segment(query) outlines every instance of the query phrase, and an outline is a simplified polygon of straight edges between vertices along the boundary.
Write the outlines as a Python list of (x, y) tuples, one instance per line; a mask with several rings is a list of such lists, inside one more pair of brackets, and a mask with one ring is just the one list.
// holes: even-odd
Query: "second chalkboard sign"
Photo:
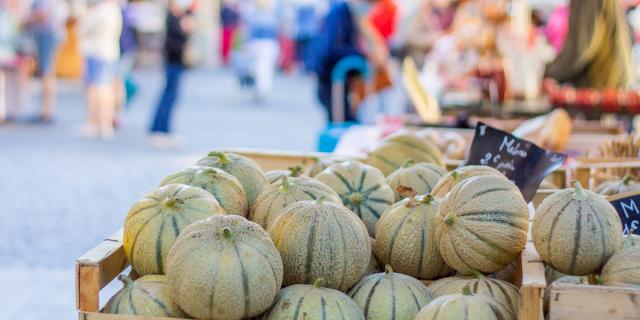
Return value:
[(623, 225), (623, 230), (625, 234), (630, 233), (633, 229), (633, 233), (640, 235), (640, 192), (632, 192), (612, 196), (608, 198), (610, 202), (616, 209)]
[(531, 142), (518, 138), (507, 132), (500, 130), (479, 122), (476, 128), (475, 134), (466, 163), (468, 165), (484, 165), (492, 167), (503, 173), (519, 187), (526, 201), (531, 201), (543, 179), (554, 170), (561, 166), (566, 159), (567, 155), (546, 150), (539, 147)]

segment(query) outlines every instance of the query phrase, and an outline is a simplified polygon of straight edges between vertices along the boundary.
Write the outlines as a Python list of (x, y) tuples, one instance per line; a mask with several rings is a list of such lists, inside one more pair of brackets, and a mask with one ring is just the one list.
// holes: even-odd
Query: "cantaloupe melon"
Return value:
[(265, 175), (269, 183), (271, 184), (279, 182), (282, 178), (283, 176), (290, 177), (298, 177), (302, 175), (303, 171), (302, 167), (298, 166), (294, 166), (296, 167), (290, 167), (289, 169), (285, 170), (274, 170), (266, 172)]
[(375, 231), (375, 226), (381, 214), (393, 203), (395, 198), (394, 193), (390, 186), (386, 183), (384, 175), (376, 168), (356, 161), (351, 161), (331, 165), (315, 177), (317, 179), (336, 191), (345, 206), (357, 214), (364, 222), (370, 235), (373, 235)]
[(373, 248), (374, 253), (381, 263), (390, 265), (397, 271), (421, 279), (433, 279), (449, 275), (453, 272), (445, 263), (441, 256), (435, 240), (436, 220), (440, 206), (440, 202), (429, 195), (407, 198), (395, 204), (384, 213), (376, 225), (376, 243)]
[(301, 201), (290, 205), (285, 210), (275, 221), (268, 230), (282, 258), (284, 267), (284, 285), (301, 284), (308, 284), (319, 278), (324, 278), (326, 287), (344, 291), (352, 287), (365, 273), (371, 253), (371, 244), (365, 227), (355, 214), (343, 206), (332, 202), (325, 201), (321, 198), (314, 201)]
[(471, 177), (454, 187), (442, 203), (438, 214), (435, 239), (444, 261), (451, 267), (464, 274), (468, 274), (474, 271), (489, 273), (499, 271), (509, 265), (524, 248), (527, 241), (529, 212), (527, 205), (515, 184), (503, 177), (493, 175)]
[(262, 191), (268, 184), (268, 182), (260, 166), (253, 160), (247, 157), (232, 153), (228, 153), (213, 151), (208, 154), (208, 156), (199, 160), (195, 165), (218, 168), (236, 177), (242, 185), (246, 193), (250, 206)]
[(282, 283), (283, 274), (282, 261), (273, 243), (266, 232), (258, 225), (239, 216), (231, 215), (224, 216), (220, 215), (197, 222), (187, 227), (179, 237), (169, 253), (167, 260), (167, 281), (173, 301), (190, 316), (200, 319), (227, 320), (243, 319), (259, 315), (270, 307)]
[(636, 287), (640, 288), (640, 246), (635, 246), (617, 251), (607, 262), (602, 269), (601, 277), (604, 285)]
[(546, 198), (537, 208), (532, 227), (532, 237), (536, 248), (541, 257), (548, 265), (562, 273), (570, 275), (585, 275), (595, 272), (600, 269), (614, 252), (620, 248), (622, 241), (622, 227), (620, 219), (613, 206), (602, 196), (582, 188), (579, 182), (575, 181), (574, 188), (562, 190)]
[(457, 169), (442, 177), (433, 188), (431, 192), (435, 197), (444, 198), (453, 188), (453, 187), (469, 178), (477, 176), (493, 175), (503, 177), (504, 175), (492, 167), (476, 165), (469, 165)]
[(418, 280), (412, 277), (402, 274), (394, 272), (388, 264), (385, 268), (385, 272), (368, 275), (358, 282), (348, 293), (348, 294), (363, 310), (367, 320), (405, 319), (413, 319), (420, 309), (432, 300), (429, 290)]
[(400, 201), (406, 197), (397, 191), (399, 186), (404, 186), (410, 188), (419, 195), (424, 195), (430, 193), (432, 189), (443, 176), (447, 174), (447, 171), (443, 168), (437, 165), (430, 163), (415, 163), (411, 158), (405, 161), (402, 167), (390, 174), (387, 178), (387, 182), (395, 193), (395, 200)]
[(157, 189), (148, 194), (131, 208), (125, 220), (123, 243), (124, 252), (133, 268), (139, 275), (156, 274), (165, 274), (164, 264), (169, 250), (182, 230), (192, 223), (211, 216), (226, 213), (212, 194), (200, 188), (179, 184), (171, 184)]
[(519, 308), (520, 296), (519, 289), (512, 284), (501, 280), (486, 277), (480, 273), (475, 273), (474, 276), (466, 277), (451, 277), (438, 280), (428, 286), (434, 298), (450, 294), (454, 294), (462, 291), (465, 286), (469, 286), (473, 294), (481, 294), (489, 297), (505, 306), (509, 307), (513, 314), (517, 314)]
[(516, 318), (509, 308), (494, 300), (484, 295), (476, 295), (472, 294), (471, 290), (467, 285), (463, 290), (462, 294), (451, 294), (438, 297), (425, 306), (417, 315), (415, 320), (454, 320), (511, 320)]
[(628, 175), (621, 180), (608, 181), (601, 184), (595, 189), (595, 192), (602, 195), (613, 195), (630, 192), (635, 192), (640, 191), (640, 184), (638, 181), (634, 180), (632, 176)]
[(418, 138), (415, 134), (408, 133), (395, 134), (384, 139), (379, 146), (373, 149), (368, 155), (366, 163), (381, 170), (386, 177), (394, 171), (401, 167), (405, 160), (412, 159), (417, 162), (433, 163), (441, 167), (445, 167), (442, 154), (436, 145), (430, 141)]
[(629, 247), (640, 246), (640, 235), (634, 234), (628, 234), (624, 239), (622, 244), (621, 249), (624, 249)]
[(211, 193), (218, 201), (227, 214), (234, 214), (246, 217), (248, 214), (249, 206), (246, 194), (238, 179), (228, 173), (216, 168), (206, 167), (194, 166), (175, 173), (167, 177), (161, 182), (160, 186), (171, 184), (184, 184), (201, 188)]
[(318, 279), (311, 285), (305, 285), (299, 284), (290, 286), (283, 289), (279, 292), (271, 309), (263, 315), (262, 319), (267, 320), (357, 320), (365, 320), (362, 309), (350, 298), (342, 292), (328, 288), (322, 287), (323, 279)]
[(343, 204), (339, 196), (335, 191), (318, 180), (313, 178), (303, 177), (292, 178), (282, 177), (280, 182), (268, 186), (260, 195), (256, 200), (251, 208), (249, 218), (260, 225), (267, 230), (269, 226), (284, 210), (284, 208), (293, 203), (305, 200), (314, 200), (321, 197), (328, 201)]
[(108, 301), (103, 310), (104, 313), (123, 314), (154, 317), (183, 318), (188, 316), (174, 304), (170, 297), (168, 289), (166, 286), (166, 277), (163, 275), (147, 275), (135, 281), (124, 275), (121, 275), (117, 278), (124, 283), (124, 287), (120, 290)]

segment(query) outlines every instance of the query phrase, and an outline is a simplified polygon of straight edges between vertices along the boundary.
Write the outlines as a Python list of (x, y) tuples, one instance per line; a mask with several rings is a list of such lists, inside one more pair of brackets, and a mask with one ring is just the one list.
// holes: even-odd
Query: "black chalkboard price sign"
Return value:
[(532, 200), (540, 184), (545, 177), (563, 164), (568, 155), (545, 150), (539, 147), (531, 142), (518, 138), (507, 132), (500, 130), (479, 122), (476, 128), (475, 134), (466, 163), (468, 165), (484, 165), (492, 167), (501, 172), (518, 186), (527, 202)]
[(635, 234), (640, 234), (640, 192), (630, 192), (612, 196), (611, 195), (608, 199), (615, 208), (622, 222), (624, 234), (628, 234), (632, 229)]

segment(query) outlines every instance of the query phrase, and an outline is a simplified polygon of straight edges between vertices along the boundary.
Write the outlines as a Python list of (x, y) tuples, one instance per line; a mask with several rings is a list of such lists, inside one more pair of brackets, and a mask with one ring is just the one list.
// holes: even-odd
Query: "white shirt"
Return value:
[(122, 26), (122, 16), (120, 7), (115, 1), (109, 0), (102, 0), (88, 8), (82, 20), (80, 27), (80, 33), (81, 49), (85, 56), (99, 59), (106, 62), (116, 62), (120, 56), (120, 51), (119, 42)]

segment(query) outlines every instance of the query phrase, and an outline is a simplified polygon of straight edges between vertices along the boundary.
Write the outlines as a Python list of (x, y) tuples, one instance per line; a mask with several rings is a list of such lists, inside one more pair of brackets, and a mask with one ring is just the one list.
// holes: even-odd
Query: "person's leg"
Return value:
[(278, 60), (278, 45), (277, 41), (267, 40), (255, 41), (254, 47), (255, 59), (256, 94), (260, 98), (264, 98), (270, 92), (274, 75)]
[(177, 99), (181, 75), (185, 67), (177, 65), (167, 64), (165, 68), (165, 86), (159, 102), (157, 106), (151, 130), (152, 133), (159, 133), (166, 134), (170, 133), (170, 124), (172, 111)]
[(41, 112), (41, 117), (44, 121), (48, 121), (52, 119), (54, 112), (54, 108), (56, 88), (56, 81), (54, 60), (57, 48), (57, 42), (55, 35), (46, 33), (37, 36), (38, 54), (38, 60), (42, 78)]
[(99, 131), (99, 94), (96, 82), (97, 72), (95, 59), (88, 57), (85, 61), (84, 79), (85, 85), (86, 113), (86, 121), (84, 127), (84, 132), (87, 136), (92, 138), (97, 136)]

